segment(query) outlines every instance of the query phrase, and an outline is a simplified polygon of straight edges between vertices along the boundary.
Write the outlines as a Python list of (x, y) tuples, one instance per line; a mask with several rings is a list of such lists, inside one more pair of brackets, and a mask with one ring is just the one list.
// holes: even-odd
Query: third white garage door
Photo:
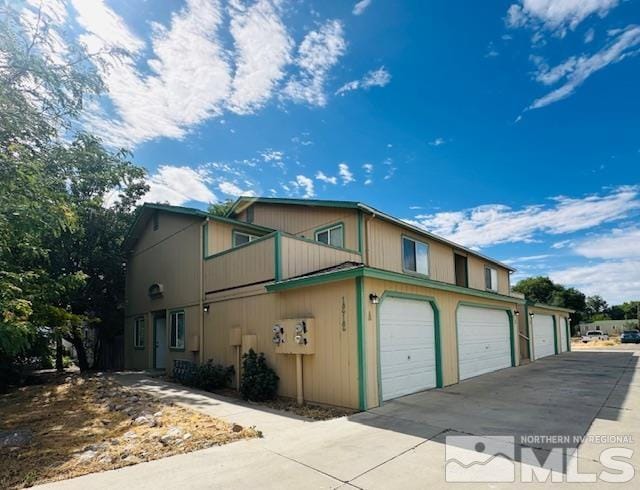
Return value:
[(459, 378), (462, 380), (512, 366), (511, 355), (511, 337), (509, 317), (506, 311), (502, 310), (468, 306), (459, 306), (457, 313), (458, 350), (459, 360)]
[(533, 329), (533, 335), (534, 355), (535, 359), (550, 356), (555, 354), (554, 339), (554, 326), (553, 317), (550, 315), (543, 315), (535, 314), (532, 320)]
[(426, 301), (392, 297), (386, 297), (380, 305), (380, 359), (382, 400), (388, 400), (412, 393), (436, 387), (435, 327), (434, 314), (431, 304)]

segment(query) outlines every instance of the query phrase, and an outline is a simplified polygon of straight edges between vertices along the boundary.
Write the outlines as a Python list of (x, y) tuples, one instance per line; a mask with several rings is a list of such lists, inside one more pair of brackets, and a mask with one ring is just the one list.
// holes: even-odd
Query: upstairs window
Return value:
[(315, 240), (321, 243), (333, 246), (342, 248), (344, 245), (344, 228), (342, 224), (339, 224), (322, 230), (316, 231), (315, 236)]
[(237, 246), (245, 244), (255, 240), (260, 237), (252, 235), (248, 233), (237, 231), (233, 231), (233, 247), (237, 247)]
[(169, 347), (172, 349), (185, 349), (185, 315), (184, 311), (176, 311), (170, 313), (170, 343)]
[(424, 275), (429, 275), (428, 254), (428, 245), (413, 239), (406, 237), (402, 237), (403, 270), (407, 272), (412, 272)]
[(490, 291), (497, 292), (498, 290), (498, 279), (497, 270), (489, 267), (485, 267), (485, 288)]
[(134, 330), (134, 348), (139, 349), (144, 349), (145, 331), (145, 324), (144, 317), (140, 317), (135, 319)]

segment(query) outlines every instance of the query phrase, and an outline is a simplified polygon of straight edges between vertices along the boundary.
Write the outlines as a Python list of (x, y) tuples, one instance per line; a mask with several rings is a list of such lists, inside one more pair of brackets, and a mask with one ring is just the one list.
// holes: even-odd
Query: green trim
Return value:
[[(134, 317), (134, 342), (133, 344), (134, 350), (143, 351), (145, 350), (146, 340), (146, 323), (144, 314)], [(143, 321), (143, 326), (142, 345), (136, 346), (136, 335), (137, 323), (138, 319)]]
[(527, 342), (527, 352), (529, 361), (533, 361), (532, 356), (532, 341), (530, 329), (530, 318), (527, 304), (524, 304), (525, 326), (526, 335), (528, 339)]
[(575, 310), (567, 308), (556, 306), (549, 305), (540, 303), (536, 303), (531, 301), (527, 301), (526, 304), (533, 307), (543, 309), (555, 311), (560, 311), (570, 313), (575, 313)]
[[(157, 366), (157, 345), (156, 324), (156, 320), (164, 318), (165, 322), (165, 338), (167, 333), (167, 315), (166, 310), (164, 315), (153, 314), (152, 329), (153, 327), (153, 354), (152, 365), (154, 369), (158, 369)], [(166, 366), (163, 368), (166, 369)]]
[(225, 215), (228, 216), (241, 211), (236, 211), (243, 203), (261, 203), (299, 205), (326, 207), (348, 208), (357, 209), (360, 203), (351, 201), (341, 201), (321, 200), (307, 199), (285, 198), (252, 197), (252, 196), (240, 196)]
[[(240, 228), (233, 228), (232, 231), (232, 248), (236, 248), (240, 246), (235, 244), (235, 235), (238, 233), (249, 236), (254, 238), (253, 240), (249, 240), (247, 243), (250, 243), (257, 240), (259, 238), (267, 235), (256, 235), (245, 230)], [(246, 245), (246, 242), (245, 244), (240, 244), (242, 245)]]
[[(431, 270), (430, 255), (430, 247), (428, 243), (424, 242), (405, 234), (401, 234), (401, 245), (400, 249), (401, 257), (400, 256), (402, 269), (404, 274), (408, 274), (414, 276), (425, 278), (429, 278)], [(427, 248), (427, 274), (425, 274), (407, 269), (405, 269), (404, 264), (404, 239), (412, 240), (411, 241), (425, 245)], [(417, 252), (416, 254), (416, 270), (417, 268)]]
[[(168, 320), (168, 327), (169, 337), (168, 347), (169, 351), (178, 352), (184, 352), (186, 348), (186, 314), (184, 309), (174, 309), (167, 312)], [(184, 318), (183, 325), (183, 347), (171, 347), (171, 316), (175, 313), (182, 313)]]
[(571, 337), (570, 332), (568, 318), (563, 316), (564, 320), (566, 333), (566, 336), (567, 352), (571, 352)]
[(356, 297), (356, 309), (357, 331), (358, 353), (358, 382), (359, 404), (359, 409), (363, 411), (367, 409), (366, 388), (366, 358), (365, 349), (364, 304), (363, 296), (364, 296), (363, 277), (356, 277), (355, 282), (356, 287), (355, 291)]
[[(455, 321), (456, 325), (456, 334), (457, 340), (456, 345), (459, 346), (458, 319), (458, 310), (460, 306), (465, 306), (488, 309), (505, 311), (509, 321), (510, 343), (510, 353), (511, 367), (516, 367), (516, 350), (514, 328), (514, 321), (513, 312), (510, 308), (498, 305), (490, 305), (465, 301), (459, 301), (456, 307), (455, 313), (456, 317)], [(458, 353), (458, 382), (460, 382), (459, 365), (460, 364), (459, 351)]]
[(358, 246), (358, 251), (362, 256), (364, 247), (363, 244), (363, 234), (364, 236), (363, 227), (363, 214), (361, 210), (357, 210), (357, 224)]
[(556, 356), (559, 352), (558, 347), (558, 333), (556, 315), (551, 315), (552, 317), (553, 322), (554, 340), (554, 350)]
[(260, 237), (255, 240), (249, 242), (241, 245), (236, 246), (218, 253), (204, 257), (205, 260), (209, 260), (229, 253), (233, 252), (245, 247), (250, 246), (273, 237), (275, 237), (278, 232), (272, 232), (272, 233)]
[(281, 270), (282, 272), (281, 263), (281, 238), (282, 236), (280, 231), (275, 232), (274, 257), (274, 273), (275, 281), (277, 282), (281, 280)]
[[(343, 249), (345, 248), (345, 242), (346, 236), (345, 229), (345, 225), (343, 221), (339, 221), (329, 225), (318, 228), (314, 231), (314, 241), (321, 244), (333, 246), (334, 248)], [(341, 247), (335, 246), (337, 245), (325, 244), (317, 240), (317, 236), (318, 234), (338, 227), (341, 228), (342, 234), (342, 242), (343, 246)], [(328, 235), (330, 240), (330, 232)]]
[(202, 228), (203, 235), (202, 240), (202, 258), (206, 260), (208, 249), (208, 222), (205, 222), (205, 223)]
[(317, 245), (330, 248), (336, 250), (349, 252), (355, 254), (362, 255), (356, 250), (343, 247), (339, 247), (319, 242), (315, 240), (281, 231), (282, 236), (298, 240), (303, 241)]
[(381, 365), (380, 342), (380, 312), (382, 304), (386, 298), (391, 298), (408, 299), (428, 302), (433, 310), (434, 318), (434, 346), (436, 374), (436, 388), (443, 388), (442, 358), (441, 332), (440, 319), (440, 311), (436, 299), (431, 296), (400, 292), (391, 290), (385, 290), (381, 297), (376, 310), (376, 320), (377, 368), (378, 401), (381, 406), (383, 402), (383, 397), (381, 379)]
[(416, 277), (411, 275), (363, 266), (359, 266), (348, 269), (340, 270), (297, 278), (290, 279), (265, 286), (270, 292), (310, 286), (358, 277), (367, 277), (397, 282), (472, 296), (518, 304), (525, 304), (522, 299), (495, 293), (470, 288), (466, 288), (422, 277)]

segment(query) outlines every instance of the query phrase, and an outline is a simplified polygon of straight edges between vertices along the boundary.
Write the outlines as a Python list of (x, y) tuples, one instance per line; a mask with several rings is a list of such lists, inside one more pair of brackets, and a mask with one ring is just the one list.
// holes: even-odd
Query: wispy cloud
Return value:
[(362, 89), (367, 90), (372, 87), (383, 87), (389, 84), (391, 80), (391, 75), (383, 66), (375, 70), (373, 70), (366, 73), (362, 79), (350, 81), (342, 86), (336, 91), (336, 95), (343, 95), (348, 92), (355, 90)]
[(590, 56), (571, 57), (555, 67), (551, 68), (536, 58), (533, 60), (538, 62), (538, 71), (535, 79), (546, 85), (550, 85), (562, 81), (562, 85), (544, 96), (535, 100), (527, 109), (536, 109), (541, 108), (568, 97), (593, 74), (613, 63), (617, 63), (631, 56), (637, 55), (640, 51), (640, 26), (630, 26), (616, 36), (615, 39), (599, 51)]
[(369, 163), (364, 163), (366, 164), (361, 165), (365, 172), (366, 177), (364, 183), (364, 185), (370, 185), (374, 182), (373, 181), (372, 177), (374, 168), (373, 164)]
[(361, 0), (356, 3), (353, 8), (352, 13), (357, 16), (362, 14), (370, 5), (372, 1), (373, 0)]
[(535, 29), (542, 28), (563, 36), (567, 29), (574, 30), (583, 20), (592, 15), (596, 14), (603, 18), (612, 9), (618, 5), (619, 0), (521, 0), (509, 7), (505, 21), (509, 27), (515, 28), (520, 27), (527, 27)]
[(162, 165), (146, 180), (150, 188), (148, 192), (142, 199), (143, 202), (153, 202), (168, 203), (174, 205), (181, 205), (187, 202), (192, 201), (207, 203), (217, 201), (216, 195), (211, 191), (207, 184), (211, 181), (206, 170), (167, 165)]
[[(312, 179), (306, 176), (302, 175), (297, 175), (295, 181), (291, 181), (290, 183), (298, 192), (302, 191), (304, 198), (311, 198), (315, 196), (314, 184)], [(288, 187), (282, 186), (287, 190), (288, 190)]]
[(340, 163), (338, 167), (339, 167), (339, 175), (342, 180), (343, 185), (346, 185), (354, 181), (355, 181), (355, 179), (352, 172), (350, 171), (349, 166), (345, 163)]
[(546, 204), (531, 205), (521, 209), (516, 209), (500, 204), (490, 204), (460, 211), (446, 212), (417, 216), (409, 222), (459, 243), (472, 247), (478, 247), (513, 242), (533, 242), (539, 233), (557, 235), (579, 231), (624, 218), (632, 212), (640, 209), (640, 187), (623, 186), (602, 195), (591, 195), (581, 198), (573, 198), (562, 196), (553, 198), (550, 205)]
[(336, 185), (337, 183), (337, 177), (335, 176), (328, 176), (321, 171), (318, 171), (315, 176), (316, 179), (329, 184)]
[(324, 106), (327, 101), (325, 90), (325, 84), (330, 70), (346, 52), (346, 43), (342, 23), (336, 20), (332, 20), (323, 24), (319, 29), (309, 32), (305, 37), (299, 47), (297, 57), (295, 62), (299, 69), (299, 73), (290, 79), (284, 88), (282, 96), (297, 102), (305, 102), (312, 105)]
[(635, 258), (640, 259), (640, 228), (634, 227), (627, 229), (616, 229), (612, 230), (605, 235), (595, 236), (591, 236), (575, 244), (573, 250), (578, 254), (588, 258), (611, 259), (618, 259)]
[(433, 140), (428, 142), (429, 145), (432, 146), (437, 147), (445, 144), (446, 142), (446, 140), (445, 139), (441, 137), (438, 137)]
[(221, 181), (218, 186), (219, 190), (225, 194), (233, 197), (246, 196), (256, 196), (255, 191), (251, 190), (244, 190), (234, 183), (229, 181)]

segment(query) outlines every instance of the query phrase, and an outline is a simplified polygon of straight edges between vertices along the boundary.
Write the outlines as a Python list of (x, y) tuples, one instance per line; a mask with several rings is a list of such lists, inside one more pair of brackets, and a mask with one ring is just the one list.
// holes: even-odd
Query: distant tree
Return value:
[[(586, 298), (586, 311), (589, 317), (593, 318), (597, 315), (606, 317), (605, 312), (607, 310), (608, 306), (607, 302), (599, 295), (594, 295)], [(599, 318), (602, 319), (607, 319), (605, 318)]]
[(517, 292), (524, 294), (527, 299), (534, 302), (550, 304), (554, 293), (557, 291), (557, 286), (547, 277), (538, 276), (520, 280), (512, 289)]
[(624, 313), (624, 319), (636, 319), (640, 320), (640, 301), (629, 301), (631, 302), (626, 302), (621, 305), (620, 306)]
[(219, 216), (224, 217), (233, 205), (234, 201), (229, 199), (218, 203), (210, 203), (208, 211), (209, 213), (215, 216)]
[(609, 306), (606, 310), (605, 313), (607, 317), (613, 320), (621, 320), (625, 319), (625, 313), (621, 305), (611, 305), (613, 306)]

